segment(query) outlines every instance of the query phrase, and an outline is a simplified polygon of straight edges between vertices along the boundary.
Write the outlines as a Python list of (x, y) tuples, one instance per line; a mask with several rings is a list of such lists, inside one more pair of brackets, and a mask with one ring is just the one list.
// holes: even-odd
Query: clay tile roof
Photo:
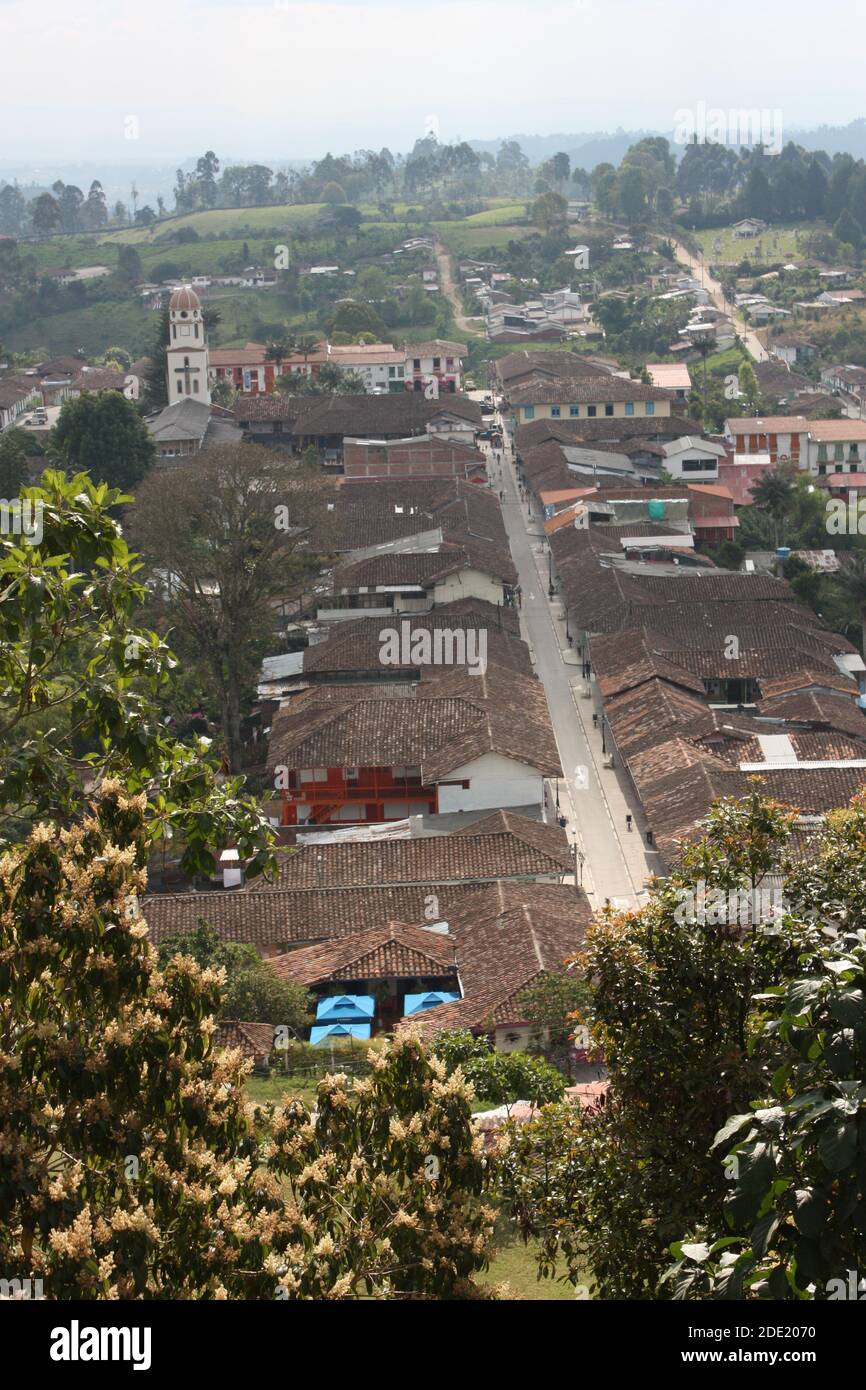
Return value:
[(407, 978), (449, 976), (456, 973), (454, 942), (452, 936), (401, 923), (387, 923), (382, 926), (310, 947), (300, 948), (270, 959), (269, 963), (280, 978), (306, 984), (314, 984), (328, 980), (341, 981), (395, 977)]
[(419, 1018), (403, 1019), (429, 1035), (445, 1029), (529, 1022), (519, 997), (542, 973), (564, 972), (566, 959), (579, 949), (592, 916), (584, 895), (573, 887), (538, 884), (499, 884), (459, 904), (449, 916), (449, 928), (454, 937), (463, 999), (437, 1007)]

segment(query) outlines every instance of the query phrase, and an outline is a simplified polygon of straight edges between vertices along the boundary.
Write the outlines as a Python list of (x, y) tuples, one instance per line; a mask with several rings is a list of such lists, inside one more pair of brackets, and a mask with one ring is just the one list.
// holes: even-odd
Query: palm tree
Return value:
[(774, 544), (778, 548), (784, 533), (784, 524), (793, 507), (795, 499), (795, 486), (788, 470), (777, 469), (762, 475), (752, 488), (751, 493), (754, 505), (769, 516), (773, 524)]
[(839, 578), (843, 590), (849, 599), (857, 604), (861, 626), (861, 648), (866, 653), (866, 550), (853, 550), (844, 556)]

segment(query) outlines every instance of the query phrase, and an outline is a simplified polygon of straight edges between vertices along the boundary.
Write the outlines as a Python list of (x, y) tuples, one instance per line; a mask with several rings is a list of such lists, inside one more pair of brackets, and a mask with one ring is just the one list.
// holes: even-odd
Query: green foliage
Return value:
[(70, 471), (88, 473), (95, 482), (122, 489), (135, 485), (144, 477), (156, 457), (154, 442), (135, 406), (118, 391), (111, 390), (97, 393), (87, 392), (64, 403), (49, 442), (49, 456), (54, 463)]
[(267, 1107), (245, 1105), (246, 1065), (238, 1052), (213, 1049), (211, 1038), (220, 978), (181, 955), (159, 969), (140, 911), (148, 843), (144, 796), (130, 797), (117, 780), (105, 781), (82, 820), (65, 828), (45, 823), (0, 860), (0, 1153), (0, 1262), (6, 1278), (40, 1278), (56, 1299), (439, 1299), (480, 1296), (471, 1275), (485, 1267), (494, 1214), (482, 1201), (491, 1171), (472, 1129), (467, 1090), (410, 1035), (379, 1052), (370, 1075), (354, 1081), (338, 1073), (319, 1082), (315, 1120), (300, 1100)]
[(23, 447), (15, 436), (16, 432), (8, 432), (0, 435), (0, 498), (8, 500), (17, 497), (27, 478), (27, 456)]
[(0, 750), (4, 772), (0, 805), (0, 843), (11, 843), (29, 823), (55, 818), (67, 821), (81, 815), (87, 802), (85, 787), (113, 777), (121, 779), (129, 793), (145, 797), (147, 832), (151, 840), (174, 839), (182, 845), (181, 868), (188, 874), (216, 872), (216, 855), (228, 844), (236, 845), (249, 873), (258, 874), (268, 861), (272, 836), (266, 819), (234, 780), (219, 780), (204, 739), (184, 745), (167, 740), (156, 702), (169, 683), (175, 659), (158, 637), (135, 622), (146, 592), (134, 576), (135, 566), (113, 512), (125, 496), (79, 473), (71, 478), (47, 470), (39, 487), (24, 489), (24, 496), (38, 511), (41, 538), (37, 544), (23, 544), (18, 536), (0, 536), (0, 574), (4, 599), (0, 607)]
[(590, 1002), (591, 991), (587, 983), (575, 973), (569, 974), (546, 972), (520, 996), (519, 1005), (523, 1016), (533, 1020), (535, 1027), (532, 1048), (571, 1077), (575, 1030)]
[(608, 1101), (599, 1112), (554, 1115), (523, 1133), (505, 1170), (503, 1192), (525, 1235), (540, 1238), (547, 1266), (562, 1258), (573, 1281), (589, 1266), (602, 1298), (651, 1298), (669, 1261), (668, 1248), (701, 1212), (720, 1220), (726, 1191), (723, 1173), (708, 1149), (731, 1109), (744, 1108), (763, 1085), (766, 1045), (752, 1042), (759, 1029), (748, 1010), (750, 996), (780, 983), (797, 956), (800, 937), (794, 927), (767, 932), (762, 921), (717, 920), (702, 908), (697, 887), (749, 902), (755, 889), (782, 859), (790, 817), (755, 792), (745, 802), (719, 802), (707, 820), (704, 840), (684, 852), (682, 867), (652, 889), (649, 903), (636, 914), (605, 913), (592, 927), (580, 958), (594, 992), (587, 1019), (593, 1050), (605, 1058), (609, 1074)]
[(467, 1030), (438, 1033), (433, 1044), (434, 1053), (443, 1060), (450, 1075), (459, 1068), (462, 1075), (472, 1086), (477, 1098), (494, 1106), (524, 1100), (543, 1105), (562, 1099), (566, 1083), (561, 1073), (547, 1062), (524, 1051), (500, 1052), (495, 1049), (486, 1037), (475, 1037)]
[(266, 962), (260, 961), (253, 965), (236, 971), (228, 978), (223, 1003), (223, 1016), (250, 1022), (262, 1022), (285, 1026), (297, 1034), (308, 1026), (312, 1019), (310, 995), (307, 990), (298, 984), (280, 979)]
[(861, 793), (847, 810), (835, 813), (821, 852), (790, 877), (790, 910), (802, 923), (803, 940), (796, 961), (783, 982), (754, 996), (753, 1007), (763, 1027), (751, 1046), (767, 1051), (767, 1085), (748, 1110), (732, 1114), (716, 1135), (712, 1149), (727, 1178), (729, 1190), (724, 1206), (725, 1223), (707, 1224), (671, 1247), (677, 1262), (666, 1275), (679, 1298), (837, 1299), (858, 1296), (848, 1288), (852, 1270), (856, 1287), (866, 1260), (866, 1209), (863, 1197), (863, 1174), (866, 1161), (866, 938), (862, 889), (866, 827), (866, 801)]

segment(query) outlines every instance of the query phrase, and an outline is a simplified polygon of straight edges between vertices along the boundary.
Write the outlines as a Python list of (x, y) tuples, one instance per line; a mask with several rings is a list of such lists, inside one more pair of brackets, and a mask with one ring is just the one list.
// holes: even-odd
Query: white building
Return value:
[(207, 340), (202, 308), (198, 295), (190, 286), (183, 286), (172, 293), (169, 303), (169, 340), (166, 357), (167, 392), (169, 404), (188, 397), (205, 404), (210, 404), (209, 367)]

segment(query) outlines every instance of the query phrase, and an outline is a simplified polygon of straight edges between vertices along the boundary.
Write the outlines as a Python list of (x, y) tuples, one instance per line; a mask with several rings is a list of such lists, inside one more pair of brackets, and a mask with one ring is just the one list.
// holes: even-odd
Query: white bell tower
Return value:
[(206, 333), (201, 303), (195, 291), (190, 286), (183, 286), (172, 293), (169, 304), (169, 340), (167, 348), (167, 390), (169, 406), (187, 398), (210, 405), (209, 360)]

